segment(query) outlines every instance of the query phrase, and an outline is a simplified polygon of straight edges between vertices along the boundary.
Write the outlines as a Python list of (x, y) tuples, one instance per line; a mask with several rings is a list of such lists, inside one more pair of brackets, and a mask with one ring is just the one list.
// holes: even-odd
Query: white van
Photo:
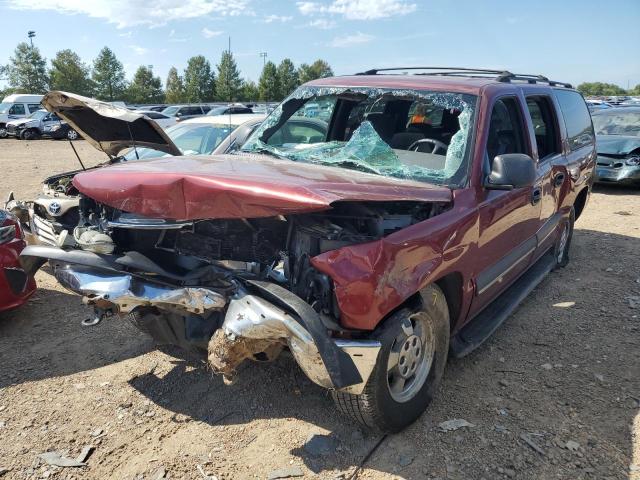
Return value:
[(32, 113), (42, 108), (40, 103), (44, 95), (13, 94), (4, 98), (0, 106), (0, 138), (6, 138), (7, 136), (6, 123), (9, 121), (26, 117)]

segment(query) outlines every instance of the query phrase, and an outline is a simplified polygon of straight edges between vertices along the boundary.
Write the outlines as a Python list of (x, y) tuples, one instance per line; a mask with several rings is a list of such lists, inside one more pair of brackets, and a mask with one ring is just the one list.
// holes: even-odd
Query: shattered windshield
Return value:
[(6, 103), (0, 103), (0, 114), (4, 114), (8, 112), (8, 111), (13, 105), (13, 103), (8, 103), (8, 102)]
[(621, 135), (640, 136), (640, 112), (608, 112), (592, 116), (595, 133), (599, 135)]
[(301, 87), (283, 102), (252, 135), (243, 146), (242, 151), (268, 154), (289, 160), (348, 168), (380, 175), (454, 186), (462, 185), (466, 181), (468, 170), (469, 145), (474, 122), (477, 96), (450, 92), (349, 87)]

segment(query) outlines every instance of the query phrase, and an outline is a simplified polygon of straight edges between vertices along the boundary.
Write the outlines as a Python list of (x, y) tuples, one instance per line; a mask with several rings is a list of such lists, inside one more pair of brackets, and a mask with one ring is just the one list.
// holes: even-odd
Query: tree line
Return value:
[(633, 89), (626, 90), (619, 86), (611, 83), (595, 82), (585, 82), (577, 86), (577, 89), (585, 96), (613, 96), (636, 95), (640, 95), (640, 84), (636, 85)]
[(62, 90), (106, 101), (122, 100), (131, 103), (192, 103), (222, 101), (280, 101), (301, 84), (319, 78), (333, 76), (333, 71), (326, 61), (319, 59), (310, 64), (302, 64), (297, 67), (287, 57), (277, 65), (271, 61), (265, 62), (258, 83), (242, 78), (233, 55), (230, 51), (223, 51), (220, 61), (214, 68), (204, 55), (190, 57), (182, 74), (174, 67), (170, 68), (164, 86), (159, 76), (154, 75), (152, 66), (139, 66), (130, 82), (126, 80), (123, 65), (112, 50), (105, 46), (90, 65), (84, 63), (76, 53), (69, 49), (58, 51), (49, 66), (37, 47), (22, 42), (17, 45), (8, 65), (0, 67), (0, 77), (8, 80), (9, 88), (0, 92), (0, 98), (11, 93), (44, 93), (50, 90)]

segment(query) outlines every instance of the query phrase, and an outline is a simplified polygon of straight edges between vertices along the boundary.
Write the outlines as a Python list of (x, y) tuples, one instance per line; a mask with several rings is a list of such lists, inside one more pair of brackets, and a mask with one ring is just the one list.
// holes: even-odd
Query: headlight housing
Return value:
[(625, 163), (628, 166), (640, 166), (640, 153), (633, 153), (635, 154), (631, 154), (626, 158)]

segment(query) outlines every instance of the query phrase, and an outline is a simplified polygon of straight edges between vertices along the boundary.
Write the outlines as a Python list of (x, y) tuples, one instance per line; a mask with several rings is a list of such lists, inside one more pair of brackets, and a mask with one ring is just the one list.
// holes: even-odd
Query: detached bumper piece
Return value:
[(138, 323), (143, 321), (138, 314), (150, 308), (160, 314), (146, 315), (145, 331), (153, 330), (156, 322), (159, 330), (167, 329), (159, 323), (165, 321), (162, 317), (171, 318), (174, 326), (177, 315), (183, 320), (184, 337), (188, 336), (189, 325), (194, 325), (194, 316), (204, 324), (211, 319), (221, 319), (213, 328), (207, 347), (209, 363), (215, 371), (224, 375), (226, 380), (232, 381), (239, 364), (248, 359), (259, 360), (272, 360), (287, 345), (295, 359), (310, 380), (324, 388), (358, 394), (362, 392), (374, 368), (381, 345), (375, 340), (333, 339), (319, 315), (312, 307), (290, 291), (274, 283), (255, 281), (238, 281), (238, 287), (232, 295), (206, 287), (194, 285), (192, 278), (188, 286), (143, 256), (131, 253), (122, 256), (104, 255), (81, 251), (65, 251), (56, 247), (30, 246), (24, 250), (20, 260), (28, 273), (34, 271), (47, 261), (52, 264), (56, 278), (66, 288), (83, 296), (85, 302), (103, 311), (138, 317)]

